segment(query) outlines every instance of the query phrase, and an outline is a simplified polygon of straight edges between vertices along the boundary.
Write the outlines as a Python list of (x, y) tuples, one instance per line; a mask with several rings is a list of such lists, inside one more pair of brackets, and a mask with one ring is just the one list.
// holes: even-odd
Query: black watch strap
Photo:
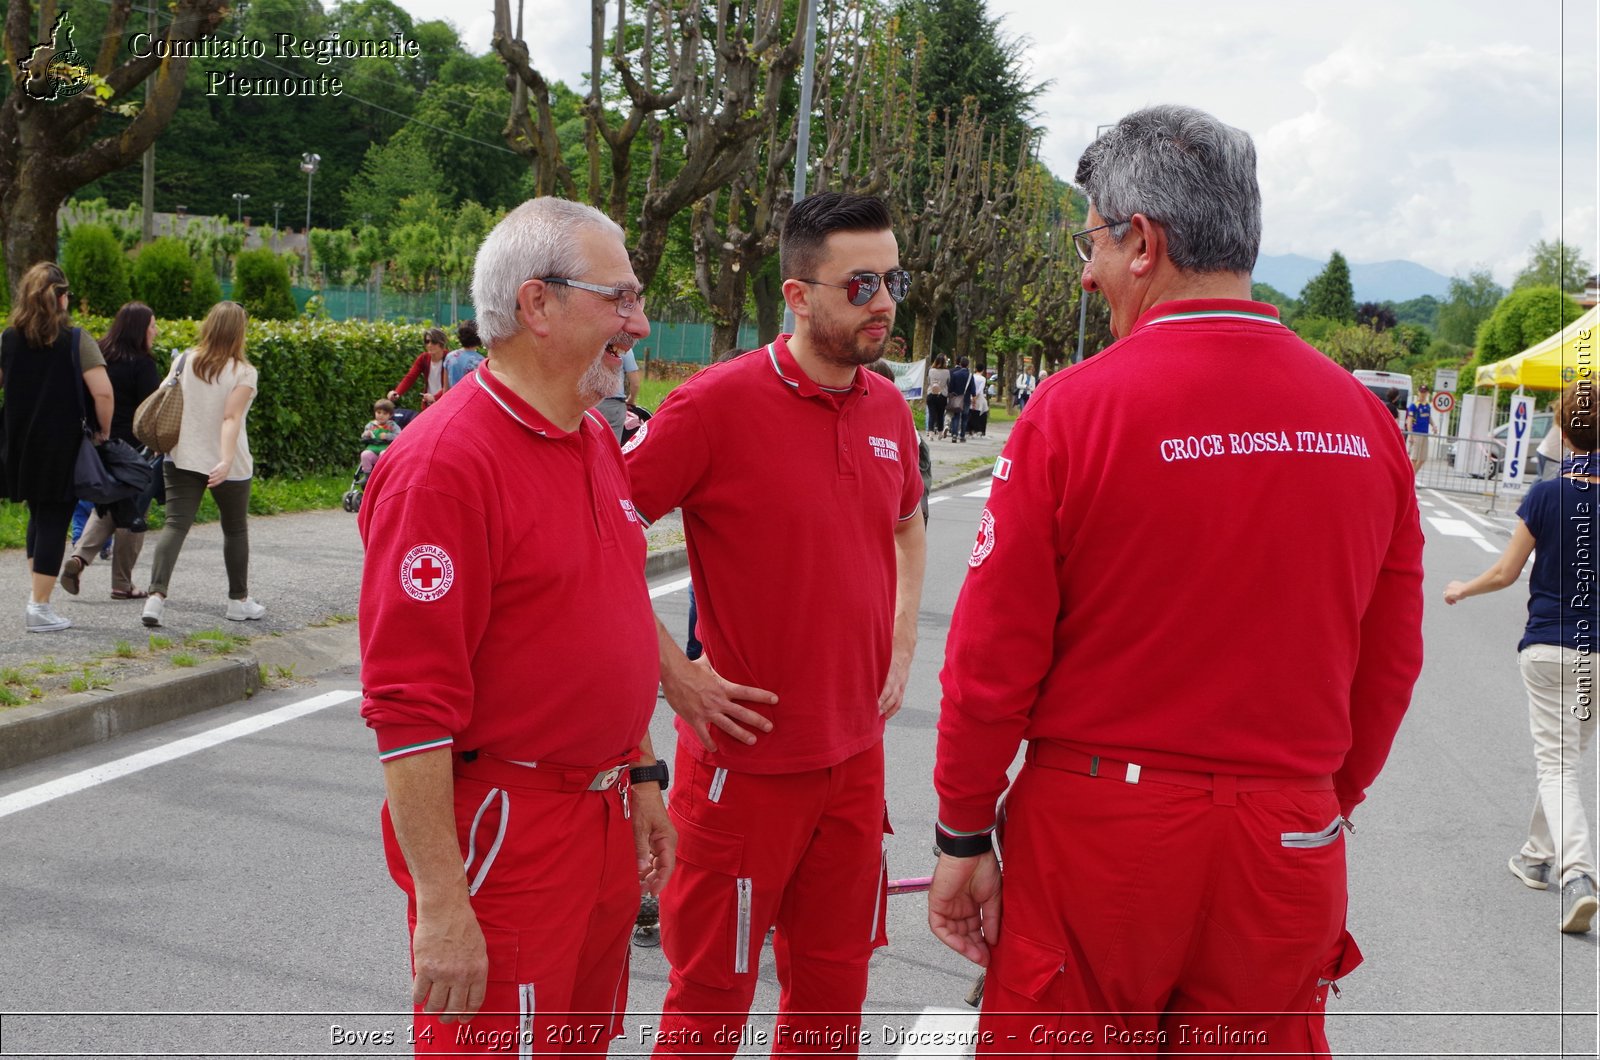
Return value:
[(969, 835), (954, 834), (936, 826), (935, 833), (935, 846), (940, 853), (956, 857), (973, 857), (990, 852), (993, 848), (992, 831)]
[(658, 782), (662, 791), (668, 790), (670, 775), (668, 765), (663, 761), (658, 761), (648, 766), (634, 767), (630, 769), (630, 784), (634, 786), (653, 781)]

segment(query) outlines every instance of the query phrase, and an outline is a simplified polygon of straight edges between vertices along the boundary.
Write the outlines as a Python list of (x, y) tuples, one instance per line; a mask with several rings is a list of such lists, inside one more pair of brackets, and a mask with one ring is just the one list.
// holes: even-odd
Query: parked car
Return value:
[[(1508, 422), (1492, 430), (1488, 443), (1487, 466), (1480, 477), (1475, 471), (1472, 477), (1496, 478), (1500, 473), (1506, 455), (1506, 443), (1510, 426)], [(1531, 418), (1527, 452), (1530, 461), (1534, 460), (1533, 453), (1553, 425), (1553, 412), (1534, 412)], [(1448, 451), (1448, 464), (1456, 467), (1458, 443), (1453, 442)]]

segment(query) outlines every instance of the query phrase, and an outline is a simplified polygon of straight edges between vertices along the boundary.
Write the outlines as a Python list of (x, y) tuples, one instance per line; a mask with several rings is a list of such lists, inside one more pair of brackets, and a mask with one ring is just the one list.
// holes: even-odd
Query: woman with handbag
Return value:
[[(152, 309), (141, 302), (129, 302), (120, 309), (100, 344), (115, 399), (110, 435), (138, 448), (132, 425), (136, 408), (157, 389), (162, 377), (151, 352), (158, 330)], [(132, 570), (142, 549), (145, 532), (145, 515), (152, 497), (147, 494), (139, 498), (96, 507), (60, 574), (60, 586), (71, 595), (78, 594), (81, 573), (100, 552), (101, 546), (112, 541), (112, 599), (143, 599), (148, 595), (133, 586)]]
[[(5, 497), (28, 505), (26, 548), (33, 583), (23, 622), (28, 632), (51, 632), (69, 628), (72, 623), (55, 612), (49, 601), (65, 552), (68, 527), (76, 504), (75, 465), (87, 428), (97, 442), (110, 434), (114, 396), (100, 350), (92, 338), (70, 324), (67, 311), (71, 291), (64, 273), (54, 262), (39, 262), (27, 269), (18, 285), (10, 325), (0, 336), (0, 390), (4, 391), (3, 426), (0, 436), (3, 452)], [(80, 412), (84, 387), (93, 400), (95, 423), (86, 425)]]
[(246, 312), (237, 302), (225, 301), (214, 305), (201, 325), (196, 345), (175, 361), (169, 380), (174, 378), (182, 400), (181, 423), (175, 444), (170, 446), (164, 468), (167, 499), (165, 526), (155, 548), (149, 592), (141, 617), (145, 626), (160, 627), (174, 564), (208, 487), (221, 515), (224, 561), (229, 584), (226, 618), (237, 622), (262, 618), (266, 609), (251, 599), (248, 592), (248, 510), (253, 467), (245, 420), (256, 392), (258, 372), (245, 355)]

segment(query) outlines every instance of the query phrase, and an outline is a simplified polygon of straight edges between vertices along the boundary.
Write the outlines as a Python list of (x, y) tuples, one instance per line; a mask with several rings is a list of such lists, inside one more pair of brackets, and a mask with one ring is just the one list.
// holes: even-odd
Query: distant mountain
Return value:
[[(1351, 262), (1350, 269), (1356, 302), (1406, 301), (1427, 294), (1443, 299), (1447, 293), (1450, 278), (1411, 261), (1400, 260), (1365, 264)], [(1292, 255), (1260, 255), (1253, 276), (1255, 282), (1269, 284), (1291, 298), (1298, 298), (1305, 284), (1324, 269), (1327, 261)]]

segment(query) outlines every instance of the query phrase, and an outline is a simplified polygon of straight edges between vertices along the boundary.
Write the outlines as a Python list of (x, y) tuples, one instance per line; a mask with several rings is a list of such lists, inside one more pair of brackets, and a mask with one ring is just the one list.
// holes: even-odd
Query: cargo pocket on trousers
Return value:
[(667, 924), (663, 940), (668, 959), (679, 973), (694, 982), (720, 989), (732, 988), (738, 976), (753, 972), (753, 953), (763, 940), (755, 936), (753, 879), (742, 874), (744, 838), (675, 816), (674, 822), (678, 830), (677, 859), (680, 865), (676, 889), (679, 893), (673, 912), (676, 924)]
[(1064, 971), (1067, 954), (1065, 945), (1045, 943), (1002, 927), (1001, 939), (994, 950), (990, 973), (1007, 990), (1035, 1001), (1045, 1001), (1050, 988)]
[(873, 949), (888, 946), (887, 930), (888, 892), (889, 880), (887, 866), (887, 837), (894, 834), (886, 805), (883, 813), (882, 830), (884, 838), (881, 845), (881, 860), (878, 890), (874, 900), (871, 935)]
[(1325, 1008), (1327, 994), (1330, 989), (1337, 997), (1338, 991), (1337, 982), (1358, 967), (1364, 959), (1358, 946), (1348, 930), (1343, 930), (1340, 938), (1325, 957), (1318, 978), (1314, 1003), (1320, 1009)]

